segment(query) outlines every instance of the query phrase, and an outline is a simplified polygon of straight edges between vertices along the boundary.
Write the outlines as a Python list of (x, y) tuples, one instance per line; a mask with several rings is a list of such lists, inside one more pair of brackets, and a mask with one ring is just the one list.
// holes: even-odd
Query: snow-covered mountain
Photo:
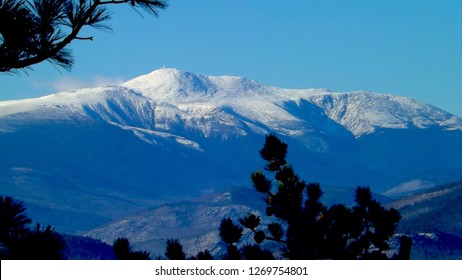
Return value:
[[(243, 188), (196, 199), (163, 205), (134, 215), (128, 216), (85, 233), (85, 235), (110, 244), (121, 236), (128, 238), (135, 249), (151, 251), (153, 258), (164, 253), (167, 239), (176, 238), (180, 240), (188, 256), (193, 256), (203, 250), (210, 250), (214, 256), (220, 256), (226, 252), (226, 247), (220, 242), (219, 231), (220, 221), (224, 218), (231, 218), (237, 223), (238, 219), (252, 213), (262, 218), (262, 224), (266, 225), (275, 220), (265, 214), (266, 205), (256, 191)], [(413, 243), (411, 259), (462, 259), (462, 225), (460, 217), (462, 214), (460, 202), (462, 194), (462, 180), (440, 186), (423, 190), (419, 192), (385, 204), (385, 208), (394, 208), (400, 211), (402, 219), (398, 225), (397, 236), (404, 233), (413, 239)], [(248, 229), (244, 229), (244, 237), (239, 245), (253, 242), (253, 236)], [(262, 243), (273, 251), (277, 251), (275, 247), (278, 243)], [(345, 195), (348, 197), (346, 203), (353, 203), (353, 191)], [(392, 238), (391, 242), (392, 248), (398, 248), (398, 238)]]
[[(220, 241), (218, 229), (223, 218), (231, 218), (235, 221), (251, 213), (255, 214), (262, 218), (262, 224), (273, 222), (264, 215), (266, 206), (259, 193), (251, 191), (246, 188), (239, 188), (218, 194), (209, 195), (196, 199), (165, 204), (136, 214), (124, 217), (114, 222), (109, 223), (85, 233), (85, 235), (110, 244), (119, 237), (124, 237), (129, 239), (134, 248), (150, 251), (154, 258), (158, 255), (162, 255), (165, 250), (166, 240), (174, 238), (180, 239), (188, 255), (192, 256), (203, 250), (208, 250), (216, 256), (226, 253), (226, 247)], [(253, 239), (252, 232), (245, 230), (243, 240), (239, 241), (244, 244)]]
[(319, 181), (323, 187), (340, 194), (359, 185), (371, 185), (374, 190), (381, 192), (409, 181), (421, 180), (426, 183), (438, 183), (460, 178), (462, 167), (462, 119), (432, 106), (409, 98), (366, 92), (337, 93), (322, 89), (280, 89), (244, 78), (227, 76), (214, 77), (189, 73), (174, 69), (160, 69), (117, 86), (75, 90), (33, 99), (0, 102), (0, 183), (3, 193), (25, 201), (34, 220), (53, 224), (60, 230), (71, 232), (90, 229), (132, 213), (167, 202), (202, 196), (240, 186), (249, 187), (249, 172), (262, 168), (263, 162), (259, 159), (258, 150), (263, 146), (265, 133), (274, 133), (290, 145), (288, 159), (303, 178), (309, 181)]

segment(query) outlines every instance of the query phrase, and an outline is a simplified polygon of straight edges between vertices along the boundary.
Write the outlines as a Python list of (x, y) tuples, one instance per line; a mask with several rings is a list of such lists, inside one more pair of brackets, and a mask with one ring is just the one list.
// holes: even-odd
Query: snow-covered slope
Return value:
[(413, 126), (422, 129), (434, 126), (438, 126), (444, 129), (451, 130), (462, 130), (462, 124), (461, 119), (435, 107), (430, 105), (421, 103), (409, 98), (385, 94), (376, 94), (368, 92), (353, 92), (351, 93), (343, 93), (328, 95), (320, 95), (309, 98), (313, 103), (323, 108), (325, 113), (332, 119), (345, 127), (353, 133), (356, 137), (374, 132), (376, 128), (406, 129)]
[[(222, 219), (231, 217), (235, 221), (251, 213), (262, 217), (262, 225), (269, 222), (264, 214), (265, 204), (258, 193), (241, 188), (214, 195), (210, 195), (197, 199), (167, 204), (142, 212), (121, 219), (85, 233), (85, 235), (110, 244), (120, 236), (127, 237), (136, 249), (141, 249), (150, 251), (154, 258), (165, 253), (166, 240), (173, 238), (180, 239), (188, 255), (192, 256), (203, 250), (210, 250), (214, 256), (226, 253), (226, 248), (220, 241), (218, 230)], [(251, 239), (252, 235), (248, 230), (244, 230), (244, 239)]]
[[(219, 233), (220, 221), (224, 218), (232, 218), (235, 222), (252, 212), (262, 218), (262, 225), (275, 221), (270, 217), (266, 216), (265, 211), (266, 204), (256, 191), (245, 189), (237, 189), (219, 194), (203, 197), (198, 199), (163, 205), (150, 210), (126, 217), (85, 233), (85, 235), (110, 244), (119, 237), (123, 236), (129, 239), (131, 243), (136, 249), (149, 251), (155, 259), (159, 255), (163, 256), (167, 239), (177, 238), (181, 241), (188, 256), (193, 256), (203, 250), (208, 250), (218, 257), (227, 250), (220, 240)], [(462, 185), (460, 181), (423, 191), (385, 204), (385, 208), (394, 208), (400, 211), (402, 217), (397, 230), (398, 235), (404, 233), (413, 239), (412, 259), (462, 259), (462, 223), (458, 222), (462, 213), (460, 204)], [(248, 229), (244, 229), (244, 237), (240, 245), (254, 242)], [(272, 251), (276, 251), (277, 243), (264, 242), (263, 246), (269, 246)], [(353, 192), (349, 192), (348, 200), (343, 203), (353, 203)], [(397, 241), (392, 240), (392, 246)]]
[(0, 102), (0, 182), (3, 194), (10, 194), (26, 201), (33, 210), (31, 215), (69, 231), (85, 230), (129, 213), (169, 201), (221, 191), (236, 186), (249, 186), (248, 174), (263, 165), (257, 153), (263, 144), (265, 134), (273, 132), (289, 144), (289, 160), (305, 180), (317, 181), (329, 189), (370, 185), (380, 192), (406, 181), (418, 180), (425, 173), (425, 180), (437, 183), (455, 179), (462, 167), (462, 119), (437, 108), (405, 97), (365, 92), (335, 93), (325, 89), (280, 89), (241, 77), (199, 75), (175, 69), (161, 69), (129, 81), (120, 86), (85, 89), (59, 93), (35, 99)]
[(325, 89), (315, 89), (299, 90), (275, 88), (242, 77), (224, 76), (216, 77), (192, 74), (175, 69), (161, 69), (122, 84), (138, 91), (154, 100), (164, 101), (186, 109), (203, 106), (207, 104), (209, 108), (223, 108), (230, 107), (235, 112), (251, 120), (261, 122), (275, 130), (286, 129), (295, 135), (299, 134), (300, 127), (296, 129), (288, 129), (283, 125), (292, 122), (305, 122), (288, 112), (286, 104), (292, 102), (298, 105), (303, 101), (307, 101), (319, 107), (322, 113), (337, 123), (345, 127), (357, 137), (372, 132), (377, 128), (391, 128), (395, 129), (413, 127), (426, 128), (432, 126), (440, 126), (447, 130), (455, 129), (462, 130), (462, 120), (459, 118), (430, 105), (424, 104), (409, 98), (390, 95), (365, 92), (335, 93)]
[[(126, 127), (184, 134), (184, 130), (199, 132), (205, 137), (218, 136), (224, 138), (232, 136), (243, 136), (250, 132), (261, 134), (272, 131), (291, 136), (302, 136), (308, 132), (313, 134), (313, 128), (319, 129), (319, 121), (332, 121), (346, 129), (356, 137), (372, 133), (378, 128), (405, 129), (410, 127), (425, 128), (437, 126), (447, 130), (462, 130), (462, 119), (432, 106), (404, 97), (366, 92), (335, 93), (324, 89), (292, 90), (272, 87), (242, 77), (224, 76), (217, 77), (198, 75), (174, 69), (161, 69), (126, 82), (120, 87), (93, 88), (60, 93), (34, 99), (0, 102), (0, 118), (41, 119), (62, 119), (84, 117), (103, 120), (107, 122)], [(306, 112), (305, 108), (300, 107), (307, 102), (318, 112)], [(306, 118), (307, 113), (318, 114), (316, 122)]]

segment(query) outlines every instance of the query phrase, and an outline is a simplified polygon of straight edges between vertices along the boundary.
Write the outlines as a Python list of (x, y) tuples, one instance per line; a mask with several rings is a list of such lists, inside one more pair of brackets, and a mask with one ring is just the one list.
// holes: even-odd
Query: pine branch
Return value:
[[(90, 26), (96, 28), (109, 28), (100, 23), (109, 20), (109, 15), (103, 5), (129, 3), (135, 7), (137, 6), (156, 16), (158, 15), (157, 9), (163, 9), (167, 7), (166, 1), (150, 0), (80, 0), (80, 5), (72, 3), (74, 0), (53, 1), (47, 2), (47, 0), (35, 0), (33, 6), (29, 9), (22, 6), (25, 2), (15, 2), (15, 0), (11, 0), (7, 3), (13, 7), (12, 12), (6, 14), (11, 22), (14, 18), (15, 12), (19, 12), (26, 13), (25, 18), (27, 23), (40, 22), (41, 25), (36, 34), (32, 33), (31, 28), (23, 28), (22, 31), (29, 31), (27, 39), (23, 44), (30, 43), (33, 48), (26, 47), (19, 45), (15, 45), (6, 50), (3, 43), (0, 55), (0, 72), (10, 72), (19, 69), (23, 69), (47, 60), (69, 70), (72, 67), (73, 61), (69, 51), (64, 48), (74, 40), (87, 40), (92, 41), (94, 37), (80, 37), (79, 33), (84, 26)], [(63, 25), (71, 28), (71, 32), (65, 35), (61, 34)], [(5, 7), (1, 6), (6, 10), (0, 12), (8, 12)], [(36, 17), (30, 20), (26, 17)], [(39, 44), (34, 41), (39, 38)], [(7, 37), (2, 40), (8, 41)]]
[(75, 37), (75, 39), (80, 40), (88, 40), (93, 41), (93, 36), (89, 36), (91, 37)]
[(265, 237), (264, 239), (269, 241), (273, 241), (278, 243), (285, 244), (287, 245), (287, 241), (285, 240), (278, 240), (274, 238), (270, 237)]

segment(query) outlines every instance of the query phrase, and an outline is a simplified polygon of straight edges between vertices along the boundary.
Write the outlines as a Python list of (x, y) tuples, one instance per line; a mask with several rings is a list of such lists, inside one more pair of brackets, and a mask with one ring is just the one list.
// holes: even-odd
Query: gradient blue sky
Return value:
[(76, 63), (71, 72), (56, 68), (47, 63), (40, 64), (31, 71), (17, 75), (0, 75), (0, 100), (18, 99), (41, 96), (65, 89), (110, 84), (116, 84), (165, 66), (208, 75), (234, 75), (243, 76), (275, 86), (287, 88), (328, 88), (335, 91), (365, 90), (411, 97), (434, 105), (462, 117), (462, 1), (388, 0), (379, 1), (365, 0), (295, 0), (285, 1), (251, 0), (170, 0), (168, 9), (160, 12), (160, 18), (155, 18), (143, 13), (142, 18), (127, 5), (112, 8), (114, 18), (109, 22), (114, 31), (106, 32), (86, 28), (81, 36), (94, 36), (94, 42), (80, 41), (71, 44)]

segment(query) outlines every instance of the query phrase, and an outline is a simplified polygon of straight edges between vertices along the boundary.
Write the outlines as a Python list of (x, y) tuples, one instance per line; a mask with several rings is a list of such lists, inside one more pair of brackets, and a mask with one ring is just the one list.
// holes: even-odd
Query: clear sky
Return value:
[(33, 71), (12, 75), (0, 75), (0, 100), (16, 99), (40, 96), (71, 88), (110, 84), (116, 84), (165, 66), (207, 75), (231, 75), (244, 76), (270, 85), (287, 88), (326, 88), (336, 91), (364, 90), (408, 96), (431, 104), (462, 117), (462, 1), (436, 0), (297, 0), (283, 1), (261, 0), (170, 0), (168, 9), (161, 11), (158, 19), (143, 13), (143, 18), (126, 5), (113, 8), (113, 19), (109, 22), (114, 31), (107, 32), (86, 28), (81, 36), (94, 36), (95, 41), (79, 41), (71, 44), (76, 63), (71, 72), (56, 68), (47, 63), (36, 66)]

